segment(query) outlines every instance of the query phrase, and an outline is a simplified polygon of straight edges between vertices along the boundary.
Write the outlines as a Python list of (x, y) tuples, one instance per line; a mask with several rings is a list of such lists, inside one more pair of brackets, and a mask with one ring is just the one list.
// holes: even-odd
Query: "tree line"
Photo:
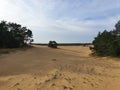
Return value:
[(10, 23), (12, 22), (7, 23), (6, 21), (1, 21), (0, 24), (0, 48), (15, 48), (22, 47), (32, 42), (34, 40), (32, 38), (33, 34), (32, 36), (32, 31), (31, 30), (26, 28), (27, 27), (23, 27), (19, 24), (15, 23)]
[(103, 32), (99, 32), (97, 36), (93, 41), (93, 43), (94, 47), (92, 48), (93, 52), (97, 54), (97, 55), (108, 56), (120, 56), (120, 21), (118, 21), (115, 25), (115, 29), (110, 31), (104, 30)]
[[(31, 30), (25, 27), (23, 27), (19, 24), (10, 22), (8, 23), (5, 21), (1, 21), (0, 24), (0, 48), (15, 48), (22, 47), (29, 44), (33, 41), (32, 37), (33, 35)], [(120, 21), (118, 21), (115, 25), (115, 29), (110, 31), (104, 30), (103, 32), (99, 32), (97, 36), (95, 38), (92, 43), (95, 46), (92, 49), (92, 51), (98, 55), (109, 56), (120, 56)]]

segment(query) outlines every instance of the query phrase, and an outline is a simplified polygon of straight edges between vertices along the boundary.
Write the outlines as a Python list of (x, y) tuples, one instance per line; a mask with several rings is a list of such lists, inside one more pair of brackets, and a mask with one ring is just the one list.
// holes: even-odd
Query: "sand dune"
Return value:
[(5, 54), (0, 55), (0, 90), (120, 90), (120, 64), (119, 59), (115, 58), (107, 57), (96, 57), (90, 56), (91, 52), (88, 47), (76, 46), (62, 46), (57, 49), (54, 49), (43, 46), (36, 46), (27, 50), (21, 50), (12, 52)]

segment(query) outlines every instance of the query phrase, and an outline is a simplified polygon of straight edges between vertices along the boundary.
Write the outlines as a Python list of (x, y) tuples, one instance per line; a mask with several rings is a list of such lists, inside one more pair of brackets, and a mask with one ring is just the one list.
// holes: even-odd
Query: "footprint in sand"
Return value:
[(57, 85), (54, 83), (50, 85), (53, 87)]
[(71, 83), (71, 79), (69, 78), (63, 78), (66, 80), (70, 83)]
[(63, 89), (66, 90), (73, 90), (73, 88), (69, 87), (63, 85)]
[(12, 86), (15, 87), (17, 86), (20, 85), (20, 83), (16, 83)]
[(52, 61), (58, 61), (56, 59), (52, 59)]
[(17, 88), (17, 90), (21, 90), (23, 89)]

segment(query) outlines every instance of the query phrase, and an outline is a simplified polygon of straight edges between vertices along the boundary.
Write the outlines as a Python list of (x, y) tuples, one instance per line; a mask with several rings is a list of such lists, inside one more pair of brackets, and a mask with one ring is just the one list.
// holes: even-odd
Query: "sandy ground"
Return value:
[(91, 52), (88, 47), (76, 46), (62, 46), (58, 48), (60, 49), (54, 49), (42, 46), (36, 46), (27, 50), (13, 50), (13, 51), (9, 53), (5, 51), (3, 52), (7, 54), (1, 54), (0, 57), (0, 90), (120, 90), (120, 63), (119, 59), (115, 58), (105, 57), (94, 57), (90, 55)]

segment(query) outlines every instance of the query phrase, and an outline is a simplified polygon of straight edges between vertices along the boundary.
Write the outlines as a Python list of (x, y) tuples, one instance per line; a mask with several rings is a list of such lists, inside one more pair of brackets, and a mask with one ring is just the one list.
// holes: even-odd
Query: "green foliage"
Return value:
[(55, 41), (49, 41), (48, 46), (49, 47), (53, 48), (57, 48), (57, 42)]
[(103, 30), (105, 31), (101, 33), (100, 31), (97, 36), (97, 38), (96, 36), (93, 42), (94, 47), (93, 50), (96, 54), (106, 56), (120, 56), (120, 21), (114, 26), (116, 27), (115, 30), (111, 31), (107, 32), (109, 31)]
[(26, 28), (27, 27), (23, 27), (19, 24), (13, 23), (8, 23), (5, 21), (1, 21), (0, 24), (0, 48), (14, 48), (21, 47), (28, 44), (29, 42), (30, 44), (32, 40), (33, 42), (32, 35), (32, 31)]

